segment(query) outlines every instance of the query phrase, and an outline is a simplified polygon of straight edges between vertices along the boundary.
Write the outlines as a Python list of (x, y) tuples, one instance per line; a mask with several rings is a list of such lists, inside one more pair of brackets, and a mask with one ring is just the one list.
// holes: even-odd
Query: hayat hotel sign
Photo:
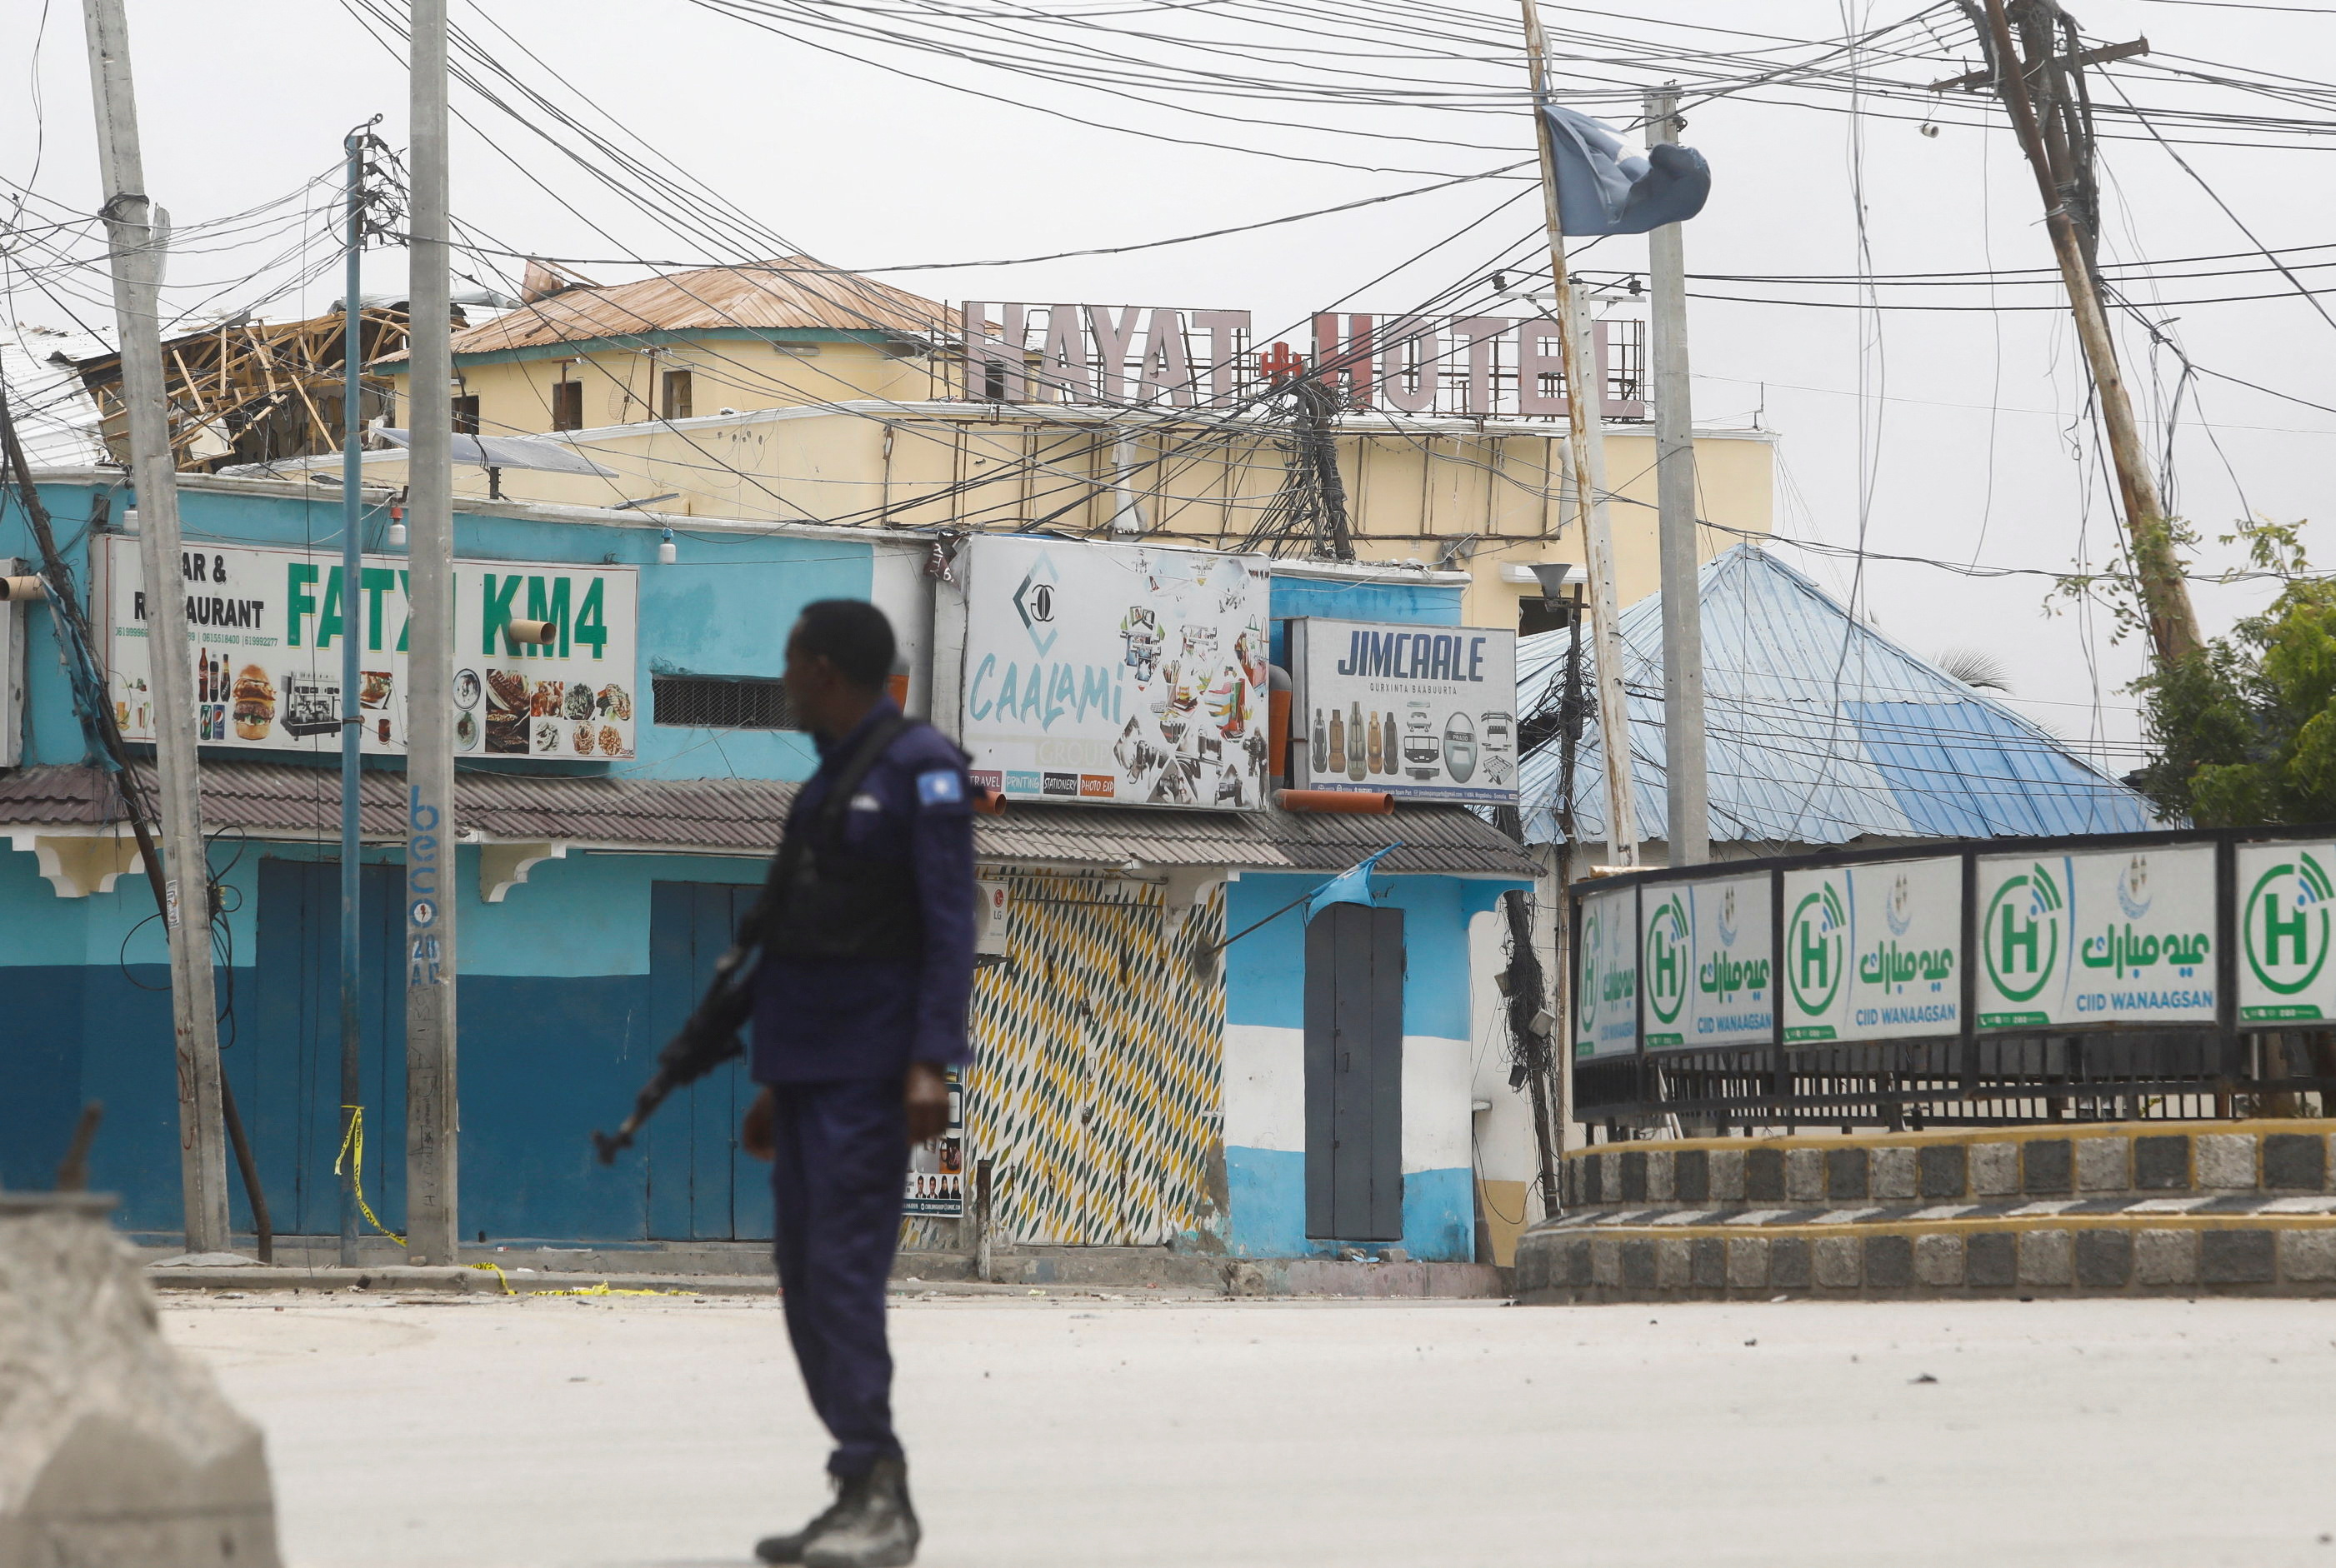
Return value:
[(1269, 580), (1264, 558), (1208, 552), (1086, 544), (1045, 537), (979, 536), (968, 540), (957, 567), (967, 578), (961, 743), (971, 756), (974, 779), (1010, 798), (1243, 810), (1260, 807), (1268, 776)]

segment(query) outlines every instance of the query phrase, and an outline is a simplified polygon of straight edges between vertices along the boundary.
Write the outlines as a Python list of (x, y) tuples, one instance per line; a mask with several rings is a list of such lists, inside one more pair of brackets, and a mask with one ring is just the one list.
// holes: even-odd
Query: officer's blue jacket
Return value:
[[(912, 1061), (949, 1067), (968, 1060), (967, 1014), (972, 982), (976, 915), (971, 789), (960, 751), (936, 730), (920, 724), (900, 734), (866, 775), (843, 814), (843, 844), (854, 856), (911, 863), (924, 926), (921, 959), (764, 960), (757, 970), (752, 1076), (765, 1085), (900, 1076)], [(811, 831), (832, 779), (871, 729), (900, 712), (890, 699), (880, 699), (864, 721), (839, 740), (816, 740), (822, 762), (791, 808), (786, 832)]]

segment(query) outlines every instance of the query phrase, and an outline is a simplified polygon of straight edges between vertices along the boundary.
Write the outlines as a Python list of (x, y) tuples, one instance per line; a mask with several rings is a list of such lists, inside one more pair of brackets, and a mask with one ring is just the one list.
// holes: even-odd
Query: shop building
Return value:
[[(1237, 810), (1023, 799), (978, 824), (981, 876), (1006, 891), (999, 958), (978, 976), (959, 1157), (991, 1160), (1001, 1238), (1033, 1245), (1163, 1244), (1268, 1258), (1398, 1245), (1419, 1259), (1505, 1255), (1534, 1158), (1492, 977), (1504, 962), (1496, 900), (1533, 884), (1536, 860), (1461, 805), (1404, 803), (1387, 816), (1310, 816), (1273, 810), (1254, 794)], [(662, 525), (632, 510), (465, 498), (455, 519), (458, 580), (480, 681), (453, 698), (481, 721), (457, 776), (462, 1228), (487, 1243), (751, 1240), (769, 1234), (764, 1171), (735, 1147), (748, 1085), (733, 1066), (676, 1096), (614, 1170), (594, 1165), (587, 1134), (620, 1118), (759, 886), (793, 789), (815, 760), (776, 688), (785, 631), (803, 602), (857, 595), (882, 605), (902, 634), (908, 705), (957, 727), (966, 676), (931, 534), (697, 517), (676, 562), (659, 562)], [(223, 1055), (278, 1233), (322, 1236), (337, 1229), (337, 780), (329, 733), (289, 734), (310, 666), (336, 666), (339, 498), (307, 482), (189, 475), (180, 489), (189, 559), (206, 559), (199, 658), (220, 728), (203, 751), (203, 816), (216, 882)], [(178, 1126), (163, 944), (111, 778), (92, 765), (46, 608), (17, 606), (18, 760), (0, 771), (0, 975), (16, 1001), (0, 1037), (0, 1185), (44, 1186), (84, 1100), (106, 1103), (92, 1182), (122, 1195), (127, 1228), (164, 1237), (179, 1224)], [(1377, 920), (1400, 910), (1392, 1034), (1369, 1133), (1397, 1179), (1398, 1223), (1327, 1230), (1308, 1215), (1307, 928), (1299, 910), (1219, 945), (1364, 857), (1399, 842), (1378, 865)], [(367, 492), (365, 615), (385, 657), (365, 777), (364, 1195), (392, 1230), (403, 1216), (403, 977), (395, 904), (404, 806), (391, 492)], [(131, 495), (118, 472), (63, 469), (41, 475), (130, 734), (151, 721), (136, 710)], [(1267, 578), (1270, 621), (1327, 611), (1426, 627), (1460, 624), (1461, 574), (1292, 566)], [(567, 583), (567, 635), (531, 676), (525, 711), (502, 702), (514, 656), (491, 616), (556, 606)], [(14, 504), (0, 515), (0, 558), (34, 553)], [(243, 706), (246, 664), (271, 688), (265, 727)], [(945, 1214), (919, 1221), (918, 1241), (953, 1242)], [(248, 1231), (252, 1213), (236, 1182), (234, 1225)]]

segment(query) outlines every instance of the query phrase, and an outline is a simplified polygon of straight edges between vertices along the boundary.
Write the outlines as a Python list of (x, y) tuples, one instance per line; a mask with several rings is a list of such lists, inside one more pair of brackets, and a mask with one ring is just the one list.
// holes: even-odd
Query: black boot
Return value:
[(817, 1531), (803, 1550), (805, 1568), (904, 1568), (913, 1563), (921, 1531), (909, 1498), (904, 1459), (890, 1457), (879, 1460), (866, 1475), (846, 1485), (834, 1518)]
[(829, 1506), (795, 1533), (764, 1538), (756, 1544), (754, 1553), (761, 1563), (772, 1564), (798, 1564), (804, 1562), (804, 1551), (813, 1538), (858, 1505), (857, 1494), (861, 1483), (840, 1483), (830, 1477), (837, 1495)]

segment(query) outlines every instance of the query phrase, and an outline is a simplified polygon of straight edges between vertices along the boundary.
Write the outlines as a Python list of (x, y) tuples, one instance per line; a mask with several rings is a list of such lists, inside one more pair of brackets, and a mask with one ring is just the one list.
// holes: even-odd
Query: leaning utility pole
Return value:
[(361, 271), (365, 211), (364, 186), (370, 131), (360, 128), (346, 136), (346, 236), (344, 316), (341, 629), (341, 783), (339, 954), (339, 1078), (341, 1104), (339, 1221), (341, 1265), (357, 1265), (360, 1176), (357, 1148), (362, 1106), (361, 1045), (361, 923), (360, 797), (363, 720), (359, 690), (364, 606), (360, 530), (363, 512), (361, 428), (362, 319)]
[(1543, 112), (1545, 42), (1534, 0), (1522, 0), (1553, 288), (1563, 360), (1568, 420), (1567, 460), (1576, 516), (1584, 529), (1588, 587), (1607, 790), (1606, 830), (1609, 850), (1617, 865), (1636, 866), (1639, 846), (1619, 621), (1620, 614), (1610, 522), (1604, 507), (1605, 481), (1601, 411), (1602, 393), (1593, 360), (1587, 322), (1568, 272), (1552, 127)]
[(458, 850), (453, 791), (453, 595), (446, 0), (412, 0), (410, 57), (412, 178), (409, 300), (410, 453), (408, 505), (411, 621), (404, 916), (407, 1095), (405, 1141), (409, 1262), (449, 1265), (459, 1262), (455, 960)]
[(145, 589), (149, 663), (154, 697), (166, 935), (170, 955), (187, 1250), (196, 1253), (226, 1251), (229, 1235), (221, 1079), (212, 964), (209, 866), (200, 823), (195, 706), (181, 562), (180, 532), (161, 342), (161, 295), (169, 220), (145, 192), (122, 0), (84, 0), (85, 29), (91, 66), (120, 353), (121, 390), (140, 518), (140, 557)]
[[(2024, 59), (2015, 46), (2004, 0), (1984, 0), (1984, 31), (1997, 86), (2037, 180), (2056, 255), (2099, 403), (2117, 477), (2141, 598), (2155, 656), (2161, 666), (2175, 663), (2199, 649), (2202, 640), (2159, 492), (2149, 469), (2090, 264), (2090, 239), (2069, 209), (2078, 192), (2078, 169), (2089, 161), (2089, 148), (2063, 148), (2059, 171), (2030, 92), (2029, 78), (2045, 84), (2054, 72), (2077, 71), (2089, 60), (2142, 52), (2131, 44), (2111, 51), (2075, 52), (2059, 60), (2042, 49)], [(2066, 18), (2051, 5), (2047, 41)], [(2056, 115), (2054, 141), (2066, 140), (2066, 127)], [(2024, 0), (2031, 7), (2049, 0)]]
[[(1699, 864), (1709, 859), (1707, 751), (1696, 523), (1697, 484), (1689, 381), (1682, 222), (1653, 228), (1649, 235), (1651, 295), (1651, 370), (1655, 413), (1664, 673), (1668, 841), (1670, 865)], [(1650, 145), (1676, 142), (1680, 126), (1676, 89), (1667, 88), (1646, 94), (1643, 105)]]

